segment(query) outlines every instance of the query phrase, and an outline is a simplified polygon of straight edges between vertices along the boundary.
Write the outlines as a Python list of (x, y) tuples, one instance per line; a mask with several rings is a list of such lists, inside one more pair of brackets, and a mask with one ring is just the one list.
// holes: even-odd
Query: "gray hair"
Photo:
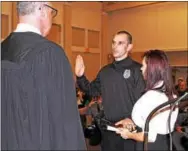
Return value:
[(36, 9), (36, 8), (42, 4), (47, 3), (45, 2), (41, 2), (27, 1), (20, 1), (18, 2), (17, 3), (17, 11), (19, 16), (29, 15), (34, 13)]

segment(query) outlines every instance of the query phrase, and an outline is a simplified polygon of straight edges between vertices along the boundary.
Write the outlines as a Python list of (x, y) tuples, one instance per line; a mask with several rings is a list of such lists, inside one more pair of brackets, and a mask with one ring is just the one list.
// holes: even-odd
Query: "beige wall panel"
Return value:
[(96, 12), (100, 12), (102, 9), (102, 4), (99, 2), (93, 2), (86, 1), (82, 2), (72, 2), (70, 3), (72, 8), (73, 9), (78, 8), (86, 10), (95, 11)]
[(134, 52), (129, 55), (133, 58), (132, 59), (142, 64), (142, 57), (144, 53), (145, 52)]
[(99, 73), (100, 65), (100, 54), (88, 53), (73, 52), (72, 55), (73, 53), (72, 57), (74, 61), (74, 67), (75, 65), (75, 61), (76, 57), (78, 54), (82, 56), (83, 57), (86, 69), (85, 70), (85, 74), (89, 80), (93, 80), (97, 75), (98, 71)]
[(188, 17), (187, 19), (188, 13), (188, 3), (186, 2), (170, 2), (163, 5), (159, 5), (158, 10), (158, 17), (157, 15), (158, 23), (158, 28), (157, 32), (158, 36), (158, 48), (164, 49), (168, 49), (168, 50), (172, 49), (176, 50), (179, 49), (184, 50), (182, 49), (188, 48)]
[(11, 15), (12, 9), (12, 2), (1, 2), (1, 13), (6, 14), (7, 14)]
[[(166, 53), (168, 57), (170, 65), (173, 66), (187, 66), (188, 68), (188, 51), (170, 51), (172, 52), (167, 51)], [(142, 63), (142, 57), (144, 53), (145, 52), (134, 52), (133, 54), (132, 52), (130, 56), (135, 60), (138, 62)]]
[(2, 29), (4, 30), (2, 34), (4, 34), (3, 37), (4, 38), (6, 38), (12, 31), (12, 2), (1, 2), (1, 14), (7, 15), (6, 16), (5, 18), (5, 15), (3, 19), (2, 17), (2, 22), (3, 20), (5, 21), (6, 19), (6, 23), (2, 23), (1, 21), (1, 26), (4, 26), (0, 29), (4, 28)]
[(182, 51), (180, 52), (166, 52), (166, 53), (168, 56), (169, 61), (171, 66), (187, 66), (188, 68), (188, 51)]
[[(170, 65), (173, 66), (187, 66), (188, 68), (188, 51), (173, 51), (171, 52), (167, 51), (166, 53), (168, 57)], [(138, 62), (142, 63), (142, 57), (144, 53), (145, 52), (134, 52), (133, 54), (132, 52), (130, 56), (135, 60)]]
[(157, 22), (155, 16), (156, 16), (156, 12), (150, 7), (147, 7), (144, 12), (141, 10), (141, 6), (137, 11), (132, 11), (134, 12), (130, 13), (135, 15), (131, 16), (128, 15), (129, 18), (128, 19), (132, 20), (132, 22), (129, 26), (130, 32), (131, 33), (133, 37), (133, 41), (134, 47), (133, 52), (136, 51), (144, 51), (153, 48), (157, 45), (157, 39), (155, 38), (156, 36), (152, 33), (157, 31)]
[(85, 29), (82, 28), (72, 27), (72, 46), (78, 46), (85, 47)]
[(99, 11), (93, 12), (95, 11), (86, 10), (78, 8), (73, 9), (72, 7), (72, 26), (84, 28), (89, 29), (96, 30), (100, 30), (101, 28), (101, 12)]
[(99, 31), (95, 31), (89, 30), (88, 33), (88, 47), (91, 48), (100, 48), (100, 32)]
[(9, 25), (9, 16), (7, 15), (1, 14), (1, 39), (5, 39), (8, 35), (9, 33), (9, 29), (7, 28), (8, 26), (6, 25)]
[(54, 24), (53, 22), (50, 32), (46, 38), (49, 39), (49, 40), (54, 42), (60, 45), (61, 45), (61, 26), (58, 24)]

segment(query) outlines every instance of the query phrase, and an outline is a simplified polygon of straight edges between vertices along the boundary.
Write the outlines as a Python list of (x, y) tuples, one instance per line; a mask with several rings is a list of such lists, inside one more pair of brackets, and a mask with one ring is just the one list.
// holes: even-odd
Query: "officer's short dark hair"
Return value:
[(129, 44), (132, 44), (132, 35), (128, 32), (124, 30), (120, 31), (119, 31), (115, 34), (117, 35), (122, 34), (126, 34), (127, 35)]

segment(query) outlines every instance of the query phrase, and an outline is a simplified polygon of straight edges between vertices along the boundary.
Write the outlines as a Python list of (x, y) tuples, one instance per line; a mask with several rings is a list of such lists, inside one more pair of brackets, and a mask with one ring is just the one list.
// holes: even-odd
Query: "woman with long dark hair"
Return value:
[[(166, 54), (160, 50), (151, 50), (144, 53), (141, 70), (144, 77), (146, 83), (146, 87), (145, 92), (139, 100), (135, 104), (132, 111), (132, 120), (128, 119), (122, 120), (116, 123), (116, 125), (122, 124), (125, 128), (119, 128), (118, 134), (119, 134), (125, 139), (132, 139), (137, 141), (137, 150), (143, 150), (144, 132), (143, 132), (146, 120), (151, 111), (155, 108), (163, 103), (172, 99), (176, 97), (173, 86), (172, 82), (172, 78), (171, 71)], [(178, 112), (178, 107), (172, 112), (171, 123), (171, 130), (168, 129), (168, 118), (170, 110), (169, 105), (155, 114), (152, 118), (149, 124), (148, 145), (148, 150), (169, 150), (169, 131), (173, 131)], [(133, 128), (136, 126), (141, 129), (135, 133), (131, 132), (127, 128)]]

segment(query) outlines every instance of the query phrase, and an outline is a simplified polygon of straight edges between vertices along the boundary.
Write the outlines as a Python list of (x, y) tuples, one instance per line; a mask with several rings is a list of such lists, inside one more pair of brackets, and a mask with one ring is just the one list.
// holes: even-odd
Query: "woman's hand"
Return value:
[(118, 128), (118, 131), (115, 132), (118, 134), (120, 134), (121, 137), (125, 139), (131, 139), (141, 142), (145, 141), (144, 140), (144, 133), (142, 132), (137, 133), (135, 132), (130, 132), (128, 129), (124, 128)]
[(127, 129), (125, 128), (117, 128), (120, 130), (115, 132), (118, 134), (120, 134), (121, 137), (125, 139), (129, 139), (132, 133)]
[(131, 119), (127, 118), (125, 119), (124, 119), (116, 123), (115, 122), (115, 126), (120, 127), (118, 126), (128, 129), (130, 131), (134, 131), (136, 126), (135, 125), (133, 121)]

